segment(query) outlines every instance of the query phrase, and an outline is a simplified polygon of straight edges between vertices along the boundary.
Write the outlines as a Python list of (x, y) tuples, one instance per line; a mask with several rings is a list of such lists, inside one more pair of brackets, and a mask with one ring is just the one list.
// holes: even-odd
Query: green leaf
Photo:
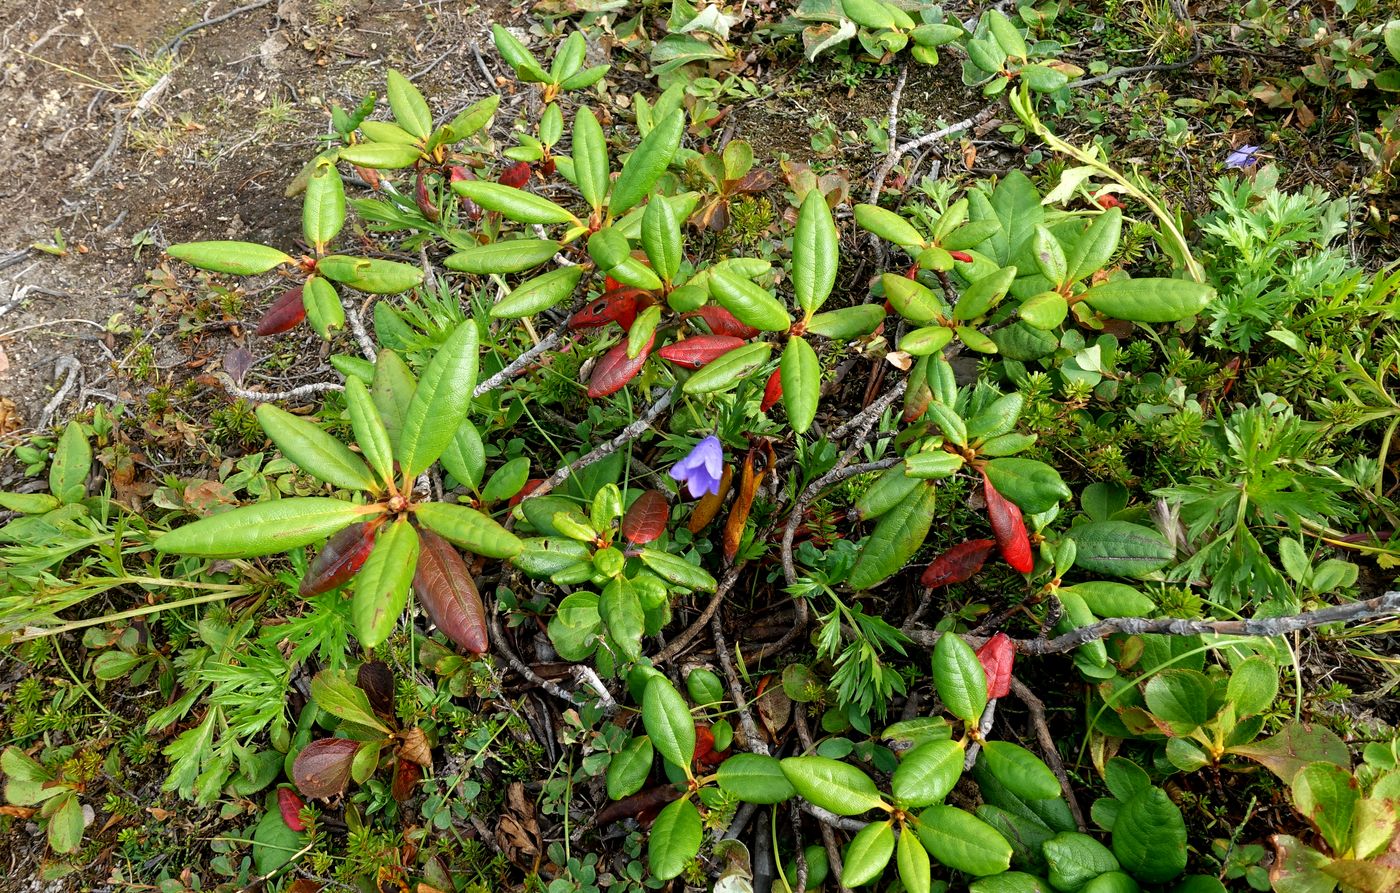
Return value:
[(470, 408), (477, 377), (478, 355), (478, 337), (475, 321), (468, 318), (443, 342), (425, 369), (405, 413), (396, 451), (404, 480), (411, 483), (441, 455), (453, 438)]
[(953, 309), (953, 319), (957, 321), (971, 321), (981, 318), (997, 306), (1009, 291), (1016, 278), (1017, 270), (1016, 266), (1006, 266), (975, 280), (966, 288)]
[(1265, 657), (1257, 655), (1245, 660), (1235, 667), (1230, 677), (1227, 688), (1227, 702), (1234, 705), (1237, 717), (1253, 716), (1264, 713), (1273, 703), (1279, 692), (1279, 677), (1277, 668)]
[(1148, 616), (1156, 610), (1156, 602), (1129, 585), (1104, 581), (1092, 581), (1060, 588), (1060, 593), (1069, 592), (1080, 597), (1094, 616), (1103, 618)]
[(1111, 843), (1113, 852), (1123, 869), (1141, 881), (1156, 884), (1165, 883), (1183, 873), (1187, 862), (1187, 830), (1180, 810), (1160, 787), (1148, 787), (1124, 802), (1114, 822)]
[(653, 876), (658, 880), (665, 881), (679, 876), (684, 870), (686, 865), (698, 854), (703, 838), (703, 822), (694, 804), (686, 797), (670, 804), (662, 809), (653, 823), (648, 841), (648, 865)]
[(854, 208), (854, 217), (859, 226), (885, 240), (902, 247), (922, 247), (925, 243), (924, 237), (904, 218), (898, 214), (871, 204), (857, 204)]
[(1215, 295), (1215, 290), (1203, 284), (1186, 280), (1155, 278), (1125, 279), (1111, 281), (1091, 288), (1082, 295), (1083, 300), (1096, 310), (1112, 318), (1144, 323), (1158, 323), (1173, 322), (1187, 318), (1201, 312)]
[(1258, 761), (1285, 782), (1290, 782), (1303, 767), (1312, 762), (1329, 762), (1345, 768), (1350, 767), (1350, 753), (1346, 745), (1335, 733), (1323, 726), (1289, 722), (1278, 734), (1257, 742), (1229, 747), (1229, 752)]
[(888, 864), (894, 852), (895, 840), (891, 822), (885, 821), (867, 825), (853, 837), (846, 849), (843, 859), (842, 882), (849, 887), (858, 887), (876, 880)]
[(995, 828), (970, 813), (952, 806), (935, 805), (927, 808), (918, 817), (914, 829), (927, 851), (943, 865), (976, 876), (995, 875), (1008, 869), (1012, 852), (1011, 846)]
[(901, 881), (907, 893), (931, 893), (931, 864), (929, 855), (916, 834), (906, 828), (899, 837), (896, 853), (896, 861)]
[(977, 724), (987, 703), (987, 686), (986, 673), (972, 648), (958, 636), (950, 633), (940, 637), (932, 652), (932, 669), (934, 685), (947, 710), (970, 725)]
[(1040, 461), (1020, 458), (997, 458), (986, 463), (985, 471), (995, 489), (1029, 514), (1038, 514), (1049, 510), (1061, 500), (1071, 499), (1072, 493), (1056, 469)]
[(550, 200), (516, 188), (484, 180), (460, 180), (452, 183), (452, 188), (458, 195), (471, 199), (486, 210), (499, 212), (508, 219), (525, 224), (546, 224), (579, 223), (578, 219), (569, 211)]
[(637, 589), (627, 579), (617, 578), (608, 582), (599, 599), (599, 613), (611, 638), (621, 651), (621, 656), (633, 662), (641, 657), (641, 638), (644, 632), (645, 618), (640, 598)]
[(521, 491), (529, 479), (531, 464), (529, 457), (522, 456), (508, 461), (498, 468), (487, 482), (481, 493), (482, 501), (490, 503), (509, 499)]
[(354, 593), (351, 608), (356, 636), (365, 649), (372, 649), (384, 642), (393, 630), (406, 605), (419, 554), (420, 542), (417, 532), (405, 518), (400, 518), (379, 533), (372, 550), (354, 579)]
[(654, 126), (628, 158), (613, 185), (609, 203), (609, 211), (614, 217), (623, 214), (646, 199), (656, 182), (666, 170), (678, 150), (685, 126), (685, 116), (681, 110), (675, 110)]
[(729, 269), (717, 267), (711, 269), (708, 282), (711, 295), (742, 323), (764, 331), (786, 331), (792, 326), (792, 320), (785, 307), (772, 293)]
[(420, 160), (422, 153), (417, 145), (387, 142), (362, 142), (339, 149), (337, 153), (339, 159), (362, 167), (382, 170), (399, 169), (413, 166)]
[(1057, 289), (1068, 282), (1068, 262), (1063, 249), (1052, 232), (1042, 225), (1037, 225), (1031, 240), (1031, 249), (1039, 272)]
[(1128, 577), (1143, 577), (1166, 566), (1175, 559), (1175, 549), (1155, 529), (1123, 521), (1094, 521), (1073, 526), (1069, 533), (1077, 544), (1076, 566), (1091, 573), (1100, 573)]
[(1042, 845), (1042, 852), (1050, 868), (1049, 879), (1052, 886), (1059, 891), (1076, 891), (1098, 875), (1121, 869), (1118, 860), (1109, 849), (1087, 834), (1076, 832), (1061, 832)]
[(335, 238), (344, 224), (346, 209), (344, 187), (339, 171), (329, 158), (317, 159), (314, 170), (307, 182), (303, 206), (303, 232), (307, 241), (318, 254)]
[(1024, 84), (1033, 91), (1040, 93), (1049, 93), (1063, 88), (1069, 81), (1068, 76), (1062, 71), (1042, 65), (1027, 65), (1019, 69), (1018, 74)]
[(285, 823), (279, 809), (266, 810), (253, 830), (251, 851), (255, 868), (259, 875), (270, 876), (286, 865), (305, 845), (305, 833), (294, 831)]
[(308, 322), (323, 340), (328, 340), (345, 325), (344, 309), (336, 290), (323, 276), (312, 276), (304, 282), (302, 294), (303, 304)]
[(816, 335), (839, 341), (851, 340), (869, 335), (884, 321), (886, 315), (883, 307), (877, 304), (864, 304), (816, 314), (809, 322), (806, 330), (808, 335)]
[(82, 806), (76, 794), (68, 789), (50, 804), (54, 808), (48, 814), (48, 823), (47, 834), (50, 846), (55, 852), (64, 853), (75, 852), (81, 844), (84, 821)]
[(402, 430), (404, 416), (416, 390), (417, 382), (412, 372), (402, 358), (394, 350), (382, 349), (377, 355), (371, 388), (373, 400), (393, 444), (397, 444)]
[(609, 799), (620, 800), (638, 792), (645, 783), (652, 769), (654, 749), (648, 736), (638, 736), (631, 741), (610, 762), (606, 777), (606, 786)]
[(563, 43), (556, 51), (550, 67), (550, 78), (552, 82), (559, 82), (577, 72), (582, 65), (586, 55), (586, 41), (582, 31), (575, 31), (568, 36)]
[(897, 312), (907, 319), (919, 325), (929, 324), (947, 316), (948, 310), (944, 301), (923, 285), (902, 275), (891, 273), (885, 273), (880, 277), (886, 297)]
[(781, 363), (782, 398), (787, 412), (790, 425), (797, 434), (804, 434), (809, 430), (815, 418), (821, 390), (821, 367), (815, 352), (805, 339), (798, 337), (790, 337), (783, 353)]
[(554, 307), (572, 296), (583, 274), (583, 267), (577, 265), (557, 268), (535, 277), (519, 285), (491, 308), (490, 315), (494, 318), (514, 319), (528, 317)]
[(775, 804), (795, 796), (796, 790), (788, 779), (779, 760), (771, 756), (748, 753), (737, 753), (722, 762), (717, 771), (717, 781), (720, 788), (732, 796), (745, 802), (760, 804)]
[(685, 701), (669, 680), (658, 675), (648, 682), (643, 696), (642, 713), (643, 723), (657, 752), (666, 760), (689, 777), (691, 764), (694, 757), (696, 737), (695, 725)]
[(1048, 882), (1033, 875), (1018, 871), (1011, 871), (996, 875), (982, 878), (972, 883), (969, 887), (970, 893), (1054, 893)]
[(781, 760), (782, 771), (798, 794), (813, 804), (840, 815), (850, 816), (859, 815), (875, 808), (888, 808), (870, 777), (857, 768), (830, 758), (818, 756), (799, 756)]
[(462, 111), (448, 125), (451, 132), (448, 142), (456, 142), (472, 135), (486, 126), (498, 108), (501, 97), (497, 95), (492, 95), (476, 102)]
[(358, 378), (347, 378), (345, 391), (348, 410), (356, 440), (364, 456), (381, 480), (387, 483), (393, 479), (393, 459), (392, 442), (367, 386)]
[(267, 272), (280, 265), (294, 263), (294, 258), (280, 250), (254, 243), (235, 241), (203, 241), (171, 245), (165, 250), (168, 255), (204, 270), (237, 275), (255, 275)]
[(394, 118), (399, 125), (419, 139), (427, 139), (432, 128), (432, 115), (425, 99), (416, 87), (405, 77), (394, 69), (389, 69), (387, 73), (387, 96)]
[(678, 217), (668, 201), (648, 201), (643, 214), (641, 228), (641, 243), (654, 271), (666, 283), (672, 283), (678, 274), (683, 256), (683, 238)]
[(1007, 56), (1018, 61), (1024, 61), (1028, 54), (1028, 48), (1022, 35), (1003, 13), (993, 8), (985, 13), (986, 19), (990, 32)]
[(1148, 710), (1158, 719), (1170, 724), (1176, 734), (1183, 736), (1208, 722), (1212, 715), (1209, 705), (1214, 693), (1214, 682), (1202, 673), (1188, 669), (1168, 669), (1154, 676), (1149, 680), (1144, 690), (1144, 696)]
[(1335, 854), (1349, 851), (1353, 816), (1357, 809), (1360, 793), (1357, 780), (1348, 770), (1328, 762), (1318, 762), (1307, 766), (1299, 772), (1292, 782), (1292, 799), (1299, 812), (1315, 824)]
[(310, 688), (312, 700), (318, 708), (342, 720), (389, 734), (391, 730), (374, 713), (365, 691), (352, 679), (348, 671), (322, 670), (313, 677)]
[(79, 501), (87, 495), (87, 479), (91, 471), (92, 455), (91, 447), (80, 423), (69, 420), (56, 445), (49, 471), (49, 485), (51, 495), (62, 503), (69, 504)]
[(593, 654), (602, 631), (602, 622), (598, 612), (598, 596), (592, 593), (578, 592), (566, 596), (560, 604), (548, 627), (550, 639), (561, 657), (566, 660), (577, 661), (585, 660)]
[(425, 502), (416, 504), (414, 512), (419, 522), (456, 545), (487, 558), (508, 559), (518, 555), (525, 549), (522, 541), (488, 516), (466, 506), (439, 502)]
[(703, 394), (727, 390), (736, 386), (741, 380), (768, 360), (773, 345), (765, 341), (757, 341), (730, 351), (713, 360), (691, 375), (682, 386), (682, 392), (689, 394)]
[(1101, 269), (1111, 260), (1117, 249), (1121, 235), (1122, 223), (1122, 211), (1117, 208), (1111, 208), (1098, 215), (1080, 236), (1067, 257), (1067, 266), (1069, 273), (1069, 281), (1078, 281)]
[(0, 491), (0, 508), (28, 515), (44, 514), (58, 507), (61, 503), (50, 494), (40, 493), (19, 493)]
[(608, 189), (610, 173), (606, 139), (594, 113), (589, 107), (583, 106), (577, 112), (574, 121), (572, 156), (574, 164), (574, 180), (585, 200), (594, 211), (601, 210)]
[(882, 514), (876, 528), (866, 540), (848, 579), (849, 586), (858, 591), (871, 588), (884, 581), (907, 564), (921, 547), (931, 528), (936, 500), (935, 487), (928, 482), (916, 487), (891, 510)]
[(1040, 330), (1051, 330), (1059, 327), (1067, 317), (1069, 304), (1062, 294), (1052, 291), (1046, 291), (1033, 296), (1022, 303), (1017, 312), (1026, 323)]
[(966, 754), (963, 745), (944, 738), (922, 744), (906, 753), (892, 776), (891, 793), (905, 807), (921, 807), (939, 802), (949, 793), (961, 778)]
[(502, 58), (516, 71), (517, 77), (526, 82), (544, 83), (548, 82), (548, 76), (527, 48), (504, 28), (498, 24), (492, 24), (493, 41)]
[(820, 188), (809, 191), (800, 208), (793, 240), (792, 257), (792, 282), (797, 302), (803, 309), (806, 317), (810, 318), (826, 300), (834, 285), (839, 261), (839, 236), (827, 202)]
[(0, 770), (5, 774), (5, 800), (13, 805), (26, 806), (39, 804), (67, 790), (65, 786), (49, 784), (54, 781), (54, 776), (39, 763), (15, 746), (7, 746), (0, 754)]
[(1055, 798), (1061, 794), (1061, 788), (1053, 772), (1046, 764), (1024, 747), (1006, 741), (988, 741), (983, 743), (983, 752), (989, 770), (1007, 789), (1021, 798), (1030, 800)]
[(317, 260), (316, 272), (327, 278), (363, 292), (375, 294), (396, 294), (409, 290), (423, 281), (423, 270), (417, 266), (398, 262), (341, 255), (328, 255)]
[(343, 444), (306, 419), (293, 415), (270, 403), (261, 403), (256, 410), (256, 416), (263, 429), (285, 456), (306, 472), (336, 487), (366, 491), (378, 489), (375, 478), (362, 459)]
[(546, 239), (509, 239), (466, 249), (448, 256), (442, 263), (451, 270), (479, 275), (516, 273), (531, 269), (553, 258), (560, 248), (559, 243)]
[(347, 525), (383, 511), (379, 507), (357, 505), (337, 499), (318, 497), (300, 497), (273, 500), (239, 508), (203, 519), (161, 535), (154, 542), (155, 548), (163, 552), (210, 558), (254, 557), (281, 552), (320, 541)]

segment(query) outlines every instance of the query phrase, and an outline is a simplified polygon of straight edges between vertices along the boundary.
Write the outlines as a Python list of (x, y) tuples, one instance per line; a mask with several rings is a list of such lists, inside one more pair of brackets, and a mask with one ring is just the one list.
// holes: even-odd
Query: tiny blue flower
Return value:
[(672, 478), (686, 485), (692, 499), (707, 494), (718, 494), (723, 468), (723, 447), (718, 438), (712, 435), (701, 440), (688, 455), (673, 466), (669, 473)]
[(1225, 161), (1225, 167), (1238, 169), (1250, 167), (1257, 163), (1257, 155), (1262, 147), (1245, 144), (1231, 151)]

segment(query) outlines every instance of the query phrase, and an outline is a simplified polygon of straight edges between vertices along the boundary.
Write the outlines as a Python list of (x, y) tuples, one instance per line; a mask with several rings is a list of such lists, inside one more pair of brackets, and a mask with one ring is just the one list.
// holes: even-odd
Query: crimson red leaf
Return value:
[(956, 261), (964, 263), (973, 263), (974, 259), (972, 255), (963, 251), (950, 251), (949, 253), (952, 258)]
[(669, 344), (658, 351), (659, 356), (681, 367), (694, 370), (745, 344), (744, 340), (736, 337), (720, 335), (697, 335)]
[(282, 294), (262, 316), (255, 331), (255, 335), (264, 336), (286, 332), (300, 323), (306, 317), (301, 286), (296, 286)]
[(965, 582), (980, 572), (985, 562), (997, 545), (993, 540), (980, 539), (959, 544), (946, 551), (932, 562), (921, 577), (921, 586), (935, 588)]
[(415, 195), (415, 201), (420, 211), (426, 219), (432, 222), (437, 222), (440, 218), (440, 211), (433, 202), (428, 187), (426, 171), (420, 169), (416, 174)]
[(720, 335), (746, 339), (753, 338), (759, 334), (759, 330), (742, 323), (726, 308), (716, 305), (706, 305), (695, 310), (692, 314), (703, 318), (713, 335)]
[(1010, 690), (1015, 651), (1014, 642), (1004, 633), (998, 632), (981, 647), (976, 653), (987, 677), (988, 699), (994, 699), (1006, 696)]
[(350, 778), (352, 761), (363, 743), (343, 738), (329, 738), (310, 742), (298, 754), (292, 766), (292, 778), (301, 794), (310, 799), (324, 799), (336, 796), (343, 792)]
[(781, 399), (783, 394), (781, 378), (781, 368), (774, 370), (766, 385), (759, 411), (766, 413)]
[(531, 177), (531, 168), (528, 162), (521, 161), (514, 164), (501, 173), (498, 182), (507, 186), (519, 189), (524, 187)]
[(544, 479), (529, 479), (520, 490), (515, 495), (510, 498), (508, 505), (512, 507), (517, 505), (531, 494), (537, 488), (544, 483)]
[(299, 590), (301, 597), (306, 598), (327, 592), (345, 583), (357, 573), (372, 550), (379, 525), (376, 521), (353, 524), (334, 534), (309, 566)]
[(624, 341), (610, 349), (596, 364), (590, 378), (588, 395), (591, 399), (610, 395), (621, 389), (640, 371), (651, 351), (654, 341), (654, 332), (635, 358), (627, 357), (628, 343)]
[(621, 523), (621, 533), (631, 544), (642, 545), (653, 541), (664, 533), (671, 509), (663, 491), (652, 489), (643, 492), (628, 509)]
[(444, 539), (431, 531), (419, 529), (421, 547), (413, 582), (415, 595), (435, 625), (456, 644), (471, 654), (483, 654), (488, 648), (487, 628), (483, 603), (464, 560), (454, 547)]
[(1029, 573), (1033, 570), (1034, 562), (1027, 533), (1020, 508), (1000, 494), (983, 472), (984, 489), (989, 519), (999, 548), (1004, 559), (1014, 569), (1022, 573)]
[(281, 816), (289, 829), (296, 832), (301, 832), (306, 830), (305, 824), (300, 817), (300, 813), (304, 806), (302, 799), (290, 788), (278, 788), (277, 793), (277, 801)]
[(629, 330), (636, 317), (639, 298), (648, 294), (640, 289), (629, 287), (621, 287), (608, 290), (599, 298), (577, 312), (570, 318), (569, 327), (576, 331), (603, 327), (616, 321), (624, 330)]

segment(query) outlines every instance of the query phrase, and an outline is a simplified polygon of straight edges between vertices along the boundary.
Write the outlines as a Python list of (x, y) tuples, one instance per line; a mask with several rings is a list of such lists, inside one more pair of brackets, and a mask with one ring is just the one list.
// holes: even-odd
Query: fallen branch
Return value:
[(507, 644), (498, 616), (493, 613), (490, 618), (491, 632), (491, 641), (499, 652), (516, 672), (528, 681), (559, 699), (576, 706), (583, 704), (582, 699), (536, 673), (517, 656)]
[(671, 403), (673, 396), (672, 391), (666, 391), (635, 421), (630, 424), (611, 440), (599, 446), (573, 462), (562, 466), (531, 493), (531, 497), (543, 496), (565, 481), (573, 474), (605, 458), (640, 436)]
[(735, 584), (746, 563), (742, 561), (730, 568), (721, 580), (705, 609), (701, 613), (685, 630), (670, 640), (662, 650), (651, 658), (654, 665), (660, 665), (670, 661), (680, 654), (699, 633), (706, 627), (727, 594)]
[(942, 129), (921, 136), (896, 147), (891, 140), (891, 150), (877, 172), (867, 199), (868, 203), (877, 204), (885, 181), (892, 170), (902, 157), (911, 152), (976, 126), (991, 118), (1001, 106), (997, 104), (986, 108), (972, 116)]
[(236, 385), (226, 373), (219, 372), (214, 375), (227, 392), (232, 396), (252, 402), (265, 402), (284, 401), (304, 398), (318, 393), (343, 390), (343, 385), (336, 382), (313, 382), (287, 391), (273, 392), (251, 391)]
[(747, 740), (746, 744), (749, 751), (767, 756), (769, 752), (766, 742), (762, 739), (743, 693), (743, 688), (736, 671), (733, 660), (726, 645), (719, 613), (714, 613), (711, 618), (711, 627), (717, 656), (725, 676), (731, 697), (734, 701), (739, 714), (739, 725)]

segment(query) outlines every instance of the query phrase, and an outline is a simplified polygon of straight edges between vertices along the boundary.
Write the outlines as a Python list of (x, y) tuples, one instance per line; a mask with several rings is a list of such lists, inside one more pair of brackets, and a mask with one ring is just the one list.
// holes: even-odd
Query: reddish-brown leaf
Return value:
[(1003, 632), (998, 632), (975, 652), (982, 665), (987, 678), (988, 697), (994, 699), (1006, 696), (1010, 691), (1015, 652), (1014, 642)]
[(621, 522), (621, 531), (624, 538), (636, 545), (642, 545), (654, 541), (664, 533), (670, 514), (670, 506), (665, 494), (661, 490), (649, 489), (640, 494), (629, 507)]
[(352, 761), (363, 743), (343, 738), (329, 738), (310, 742), (298, 754), (293, 764), (292, 777), (297, 788), (303, 796), (313, 799), (325, 799), (336, 796), (343, 792), (350, 778)]
[(501, 174), (498, 182), (507, 186), (519, 189), (524, 187), (531, 177), (531, 168), (528, 162), (521, 161), (514, 164), (504, 170)]
[(759, 411), (766, 413), (782, 398), (783, 393), (780, 368), (774, 370), (766, 384)]
[(325, 593), (345, 583), (357, 573), (372, 550), (379, 525), (378, 521), (355, 523), (334, 534), (316, 557), (311, 561), (298, 593), (305, 598)]
[(729, 191), (733, 194), (753, 194), (765, 191), (777, 182), (775, 176), (766, 170), (756, 169), (749, 172), (737, 181)]
[(648, 815), (654, 818), (655, 814), (667, 804), (679, 797), (681, 793), (674, 784), (667, 783), (640, 792), (631, 796), (609, 804), (597, 813), (594, 823), (600, 827), (628, 818), (634, 818), (640, 821)]
[(694, 370), (747, 343), (743, 339), (724, 335), (695, 335), (667, 345), (658, 351), (659, 356), (683, 368)]
[(709, 724), (697, 724), (695, 729), (696, 733), (696, 742), (694, 758), (695, 768), (702, 770), (715, 768), (728, 758), (731, 750), (719, 751), (714, 750), (714, 736)]
[(637, 315), (639, 298), (647, 294), (643, 290), (631, 287), (621, 287), (608, 290), (597, 299), (578, 311), (570, 318), (569, 327), (575, 331), (600, 328), (616, 321), (624, 330), (629, 330)]
[(654, 341), (654, 332), (642, 349), (634, 359), (627, 356), (628, 344), (625, 340), (612, 348), (596, 363), (590, 378), (588, 395), (591, 399), (611, 395), (622, 388), (639, 373), (651, 351)]
[(360, 665), (357, 672), (357, 686), (365, 692), (367, 699), (375, 713), (386, 719), (393, 719), (395, 715), (394, 696), (394, 684), (392, 672), (383, 661), (374, 660), (365, 662)]
[(717, 493), (704, 493), (696, 503), (687, 524), (688, 530), (692, 533), (697, 533), (713, 521), (717, 515), (730, 488), (734, 471), (731, 466), (725, 465)]
[(297, 286), (283, 293), (268, 309), (261, 318), (255, 330), (255, 335), (264, 336), (286, 332), (300, 323), (306, 317), (302, 293), (302, 286)]
[(300, 813), (304, 806), (304, 801), (291, 789), (286, 787), (277, 789), (277, 800), (280, 814), (289, 829), (296, 832), (301, 832), (306, 830), (305, 824), (300, 817)]
[(907, 423), (920, 419), (925, 413), (932, 400), (932, 391), (924, 376), (920, 375), (917, 379), (908, 389), (905, 395), (902, 420)]
[(440, 218), (440, 212), (432, 200), (428, 186), (426, 170), (419, 169), (416, 175), (415, 190), (415, 201), (418, 208), (425, 218), (432, 222), (437, 222)]
[(435, 625), (450, 639), (469, 653), (480, 654), (487, 650), (488, 640), (484, 607), (474, 582), (462, 557), (450, 543), (431, 531), (419, 529), (421, 548), (413, 582), (415, 595)]
[(693, 315), (698, 316), (705, 321), (712, 334), (745, 339), (751, 339), (759, 334), (759, 330), (755, 328), (742, 323), (726, 308), (716, 305), (706, 305), (693, 311)]
[(921, 583), (924, 587), (935, 588), (965, 582), (980, 572), (985, 563), (997, 546), (994, 540), (979, 539), (958, 544), (947, 550), (932, 562), (921, 577)]
[(998, 546), (1005, 561), (1014, 569), (1022, 573), (1030, 573), (1035, 566), (1027, 533), (1020, 508), (1000, 494), (991, 483), (984, 473), (984, 489), (989, 519)]
[(395, 762), (390, 793), (397, 802), (402, 803), (408, 800), (412, 795), (423, 774), (423, 769), (416, 762), (398, 757)]
[(751, 448), (746, 456), (740, 475), (740, 481), (730, 513), (726, 521), (722, 537), (723, 552), (727, 560), (732, 562), (737, 553), (741, 540), (761, 478), (754, 470), (755, 450)]
[[(479, 221), (483, 215), (482, 208), (472, 200), (467, 198), (459, 199), (463, 211), (470, 220)], [(477, 179), (473, 173), (462, 166), (456, 165), (449, 168), (449, 184), (457, 182)]]

